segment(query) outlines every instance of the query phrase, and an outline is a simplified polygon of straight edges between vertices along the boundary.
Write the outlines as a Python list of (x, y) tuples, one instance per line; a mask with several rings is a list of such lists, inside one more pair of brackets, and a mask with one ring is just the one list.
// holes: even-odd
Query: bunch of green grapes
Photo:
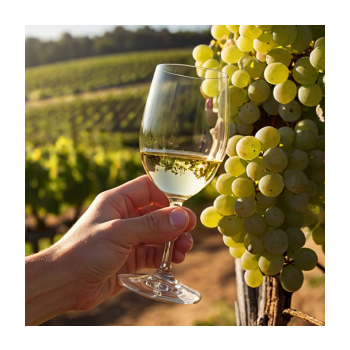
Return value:
[[(224, 244), (229, 247), (230, 254), (241, 261), (247, 285), (255, 289), (263, 282), (263, 275), (280, 275), (281, 286), (288, 291), (295, 292), (303, 285), (303, 271), (309, 271), (317, 265), (317, 255), (313, 250), (304, 247), (306, 239), (304, 232), (310, 230), (314, 241), (325, 249), (325, 137), (324, 133), (325, 99), (325, 37), (315, 39), (308, 25), (213, 25), (211, 31), (213, 39), (209, 45), (198, 45), (193, 52), (198, 75), (204, 79), (200, 90), (209, 103), (215, 104), (220, 95), (220, 86), (215, 79), (210, 79), (217, 69), (227, 74), (230, 82), (230, 111), (231, 127), (224, 172), (216, 180), (215, 185), (219, 194), (212, 206), (202, 211), (201, 220), (206, 227), (216, 227), (223, 236)], [(209, 72), (200, 67), (214, 69)]]

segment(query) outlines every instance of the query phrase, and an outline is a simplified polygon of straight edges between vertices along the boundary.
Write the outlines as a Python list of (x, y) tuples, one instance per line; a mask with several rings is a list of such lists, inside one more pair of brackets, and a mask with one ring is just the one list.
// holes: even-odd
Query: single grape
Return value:
[(207, 61), (207, 60), (212, 58), (214, 56), (214, 52), (213, 51), (209, 46), (201, 44), (195, 47), (192, 53), (193, 57), (196, 61), (203, 62)]
[(257, 204), (261, 206), (266, 210), (268, 208), (272, 207), (277, 203), (278, 197), (268, 197), (264, 195), (260, 192), (258, 192), (256, 196), (257, 200)]
[(221, 55), (222, 60), (226, 63), (229, 64), (237, 63), (239, 60), (244, 54), (244, 52), (239, 49), (236, 45), (231, 45), (229, 46), (228, 46), (222, 50)]
[(315, 148), (316, 144), (316, 136), (312, 131), (308, 130), (304, 130), (296, 134), (293, 143), (293, 147), (303, 151), (309, 151)]
[[(230, 237), (223, 235), (223, 241), (226, 246), (234, 248), (245, 248), (244, 243), (245, 242), (239, 242), (239, 238), (237, 241), (237, 239), (233, 240), (232, 237)], [(237, 238), (237, 235), (233, 236), (233, 237)]]
[(245, 197), (241, 198), (238, 198), (235, 203), (234, 208), (235, 212), (241, 217), (245, 218), (251, 216), (256, 210), (256, 202), (254, 198), (250, 197)]
[(295, 125), (294, 129), (296, 133), (298, 133), (305, 130), (309, 130), (313, 132), (317, 138), (318, 134), (318, 129), (316, 124), (313, 120), (309, 119), (303, 119)]
[(324, 169), (325, 167), (325, 151), (319, 149), (315, 149), (315, 150), (308, 151), (307, 153), (309, 157), (309, 162), (310, 166), (319, 169)]
[(248, 39), (253, 40), (259, 37), (263, 32), (262, 30), (258, 28), (254, 25), (240, 25), (239, 30), (240, 35)]
[(223, 67), (222, 72), (223, 72), (229, 76), (229, 80), (230, 82), (233, 74), (233, 73), (239, 69), (236, 65), (230, 64)]
[(228, 144), (226, 150), (226, 154), (230, 157), (236, 156), (238, 155), (236, 151), (236, 146), (239, 140), (243, 138), (245, 136), (239, 135), (235, 135), (228, 140)]
[(256, 80), (249, 85), (248, 90), (248, 95), (250, 99), (251, 100), (255, 102), (259, 103), (263, 102), (267, 100), (270, 94), (270, 88), (268, 84), (263, 80)]
[(325, 169), (310, 168), (305, 171), (307, 176), (312, 180), (321, 182), (325, 181)]
[(265, 251), (264, 240), (264, 234), (259, 236), (249, 235), (251, 234), (246, 234), (245, 238), (244, 239), (244, 245), (246, 250), (252, 254), (259, 255)]
[(219, 221), (222, 217), (215, 209), (213, 206), (211, 206), (203, 210), (200, 216), (200, 220), (202, 224), (206, 227), (211, 228), (213, 228), (217, 226)]
[(256, 39), (254, 39), (253, 44), (254, 50), (263, 53), (267, 53), (275, 47), (278, 46), (276, 42), (273, 39), (271, 31), (265, 31)]
[(300, 170), (296, 169), (288, 169), (290, 170), (286, 170), (283, 176), (285, 187), (290, 191), (297, 194), (301, 194), (301, 193), (305, 192), (308, 186), (308, 179), (304, 172)]
[(306, 49), (310, 46), (312, 39), (312, 33), (308, 25), (297, 25), (297, 35), (295, 39), (292, 44), (292, 48), (298, 51), (302, 51)]
[(272, 207), (267, 209), (265, 215), (265, 219), (268, 225), (268, 226), (276, 228), (280, 226), (284, 223), (285, 217), (285, 216), (282, 210), (277, 207)]
[(237, 126), (237, 129), (239, 134), (246, 136), (251, 135), (253, 133), (254, 129), (254, 125), (252, 124), (246, 124), (242, 122), (240, 120), (236, 122)]
[(235, 33), (239, 31), (239, 27), (241, 26), (237, 25), (226, 25), (227, 28), (230, 32)]
[(229, 90), (230, 98), (230, 108), (235, 107), (239, 107), (243, 105), (247, 98), (248, 94), (246, 89), (242, 89), (235, 86), (230, 86)]
[(279, 103), (283, 104), (287, 104), (289, 103), (295, 98), (297, 91), (296, 85), (290, 80), (286, 80), (286, 81), (282, 83), (275, 86), (273, 92), (273, 94), (275, 98)]
[[(215, 69), (219, 66), (219, 62), (215, 59), (210, 59), (206, 61), (202, 64), (203, 69), (204, 68)], [(216, 78), (218, 77), (217, 72), (214, 72), (208, 71), (206, 72), (216, 73), (216, 76), (211, 76), (213, 79), (214, 77)], [(207, 75), (206, 77), (208, 77)]]
[(325, 46), (325, 37), (320, 37), (320, 38), (316, 40), (314, 44), (314, 48), (316, 48), (320, 46)]
[(255, 158), (254, 160), (250, 161), (246, 168), (246, 172), (247, 176), (253, 180), (258, 181), (260, 180), (263, 175), (265, 175), (266, 167), (261, 158)]
[(316, 253), (312, 250), (308, 248), (302, 248), (294, 251), (293, 258), (295, 266), (304, 271), (309, 271), (313, 269), (314, 269), (317, 264), (318, 260)]
[(313, 67), (318, 70), (324, 71), (325, 69), (325, 46), (319, 46), (312, 51), (310, 55), (310, 62)]
[(298, 96), (299, 100), (302, 104), (306, 106), (311, 107), (315, 106), (319, 104), (322, 98), (322, 92), (320, 87), (316, 84), (308, 84), (304, 85), (301, 85), (298, 90)]
[(255, 188), (253, 183), (251, 180), (243, 178), (237, 178), (233, 181), (232, 186), (232, 188), (233, 194), (239, 198), (246, 197), (248, 197), (255, 193)]
[(278, 132), (279, 132), (281, 136), (283, 136), (287, 138), (290, 144), (292, 144), (294, 139), (295, 133), (292, 128), (285, 126), (280, 128), (279, 127)]
[(237, 124), (233, 122), (230, 122), (230, 130), (229, 137), (231, 137), (237, 134)]
[(296, 149), (289, 154), (288, 155), (288, 168), (298, 169), (301, 170), (305, 170), (307, 167), (309, 163), (309, 159), (307, 153), (301, 150), (297, 149)]
[(272, 254), (277, 255), (283, 254), (287, 249), (288, 247), (288, 238), (286, 234), (283, 230), (279, 229), (271, 229), (269, 230), (268, 230), (264, 237), (264, 244), (266, 251), (267, 251)]
[(296, 212), (300, 212), (304, 211), (307, 207), (309, 203), (309, 195), (305, 192), (298, 194), (292, 192), (287, 189), (285, 189), (284, 194), (284, 198), (287, 205), (289, 209)]
[(261, 256), (252, 254), (247, 251), (245, 251), (242, 256), (241, 259), (241, 265), (244, 270), (254, 270), (258, 269), (259, 265), (259, 259), (260, 257)]
[(294, 25), (274, 25), (271, 30), (272, 32), (273, 38), (275, 42), (282, 46), (287, 46), (293, 43), (296, 38), (297, 34), (297, 27)]
[(242, 63), (242, 68), (246, 71), (247, 71), (250, 76), (252, 79), (256, 79), (262, 76), (263, 73), (266, 66), (266, 63), (260, 61), (251, 56), (245, 57)]
[(212, 25), (211, 29), (211, 33), (214, 38), (218, 40), (222, 38), (223, 36), (231, 34), (230, 33), (230, 32), (226, 26), (227, 25)]
[[(308, 179), (308, 186), (306, 190), (307, 193), (310, 197), (315, 196), (317, 195), (318, 191), (318, 187), (315, 181)], [(311, 201), (311, 198), (310, 199)]]
[(288, 79), (289, 75), (289, 71), (287, 67), (282, 63), (278, 62), (274, 63), (272, 63), (267, 66), (264, 72), (264, 76), (267, 82), (268, 82), (275, 85), (283, 83)]
[(266, 62), (266, 56), (267, 54), (260, 52), (257, 51), (256, 54), (256, 58), (261, 62)]
[(284, 264), (284, 258), (282, 254), (278, 255), (276, 255), (272, 254), (267, 251), (266, 251), (261, 254), (261, 255), (259, 259), (259, 267), (262, 272), (266, 275), (275, 275), (279, 273), (282, 269)]
[(284, 186), (284, 182), (282, 176), (273, 172), (262, 177), (259, 182), (259, 189), (262, 193), (264, 195), (268, 197), (275, 197), (282, 193)]
[(250, 82), (251, 79), (250, 78), (249, 73), (244, 70), (238, 70), (234, 72), (231, 79), (232, 84), (237, 87), (242, 88), (246, 87)]
[(291, 292), (295, 292), (300, 289), (304, 281), (304, 276), (301, 270), (297, 267), (293, 265), (288, 265), (283, 268), (283, 269), (280, 275), (280, 281), (283, 288), (287, 291)]
[(286, 66), (287, 67), (289, 67), (291, 60), (291, 56), (288, 51), (282, 48), (275, 48), (268, 52), (266, 56), (266, 62), (268, 65), (279, 62)]
[(232, 216), (225, 216), (220, 219), (217, 226), (220, 233), (226, 236), (232, 237), (233, 236), (239, 234), (243, 230), (244, 220), (244, 219), (234, 215), (230, 215)]
[(223, 195), (231, 195), (233, 194), (232, 189), (232, 183), (235, 179), (236, 178), (228, 174), (221, 174), (218, 178), (215, 185), (218, 192)]
[(273, 127), (269, 126), (267, 126), (262, 128), (257, 132), (255, 136), (261, 143), (262, 145), (260, 150), (265, 151), (270, 148), (276, 147), (279, 145), (280, 141), (280, 135), (278, 131), (278, 130)]
[(287, 156), (283, 150), (278, 148), (270, 148), (264, 153), (263, 157), (263, 161), (267, 169), (273, 172), (277, 173), (281, 172), (286, 168), (288, 164), (288, 160)]
[(219, 81), (216, 79), (205, 79), (202, 84), (201, 86), (203, 93), (209, 97), (213, 97), (218, 96), (219, 92)]
[(231, 247), (230, 246), (229, 251), (231, 255), (231, 256), (237, 259), (240, 259), (244, 253), (245, 252), (245, 248), (241, 246), (242, 247)]
[(315, 215), (311, 210), (307, 209), (305, 209), (302, 213), (302, 214), (304, 218), (302, 226), (305, 227), (309, 227), (314, 224), (316, 223), (316, 219)]
[(280, 104), (278, 108), (279, 115), (281, 116), (284, 121), (289, 122), (294, 122), (299, 119), (302, 113), (300, 104), (295, 100), (292, 100), (292, 101), (286, 104)]
[(273, 93), (270, 93), (269, 97), (262, 105), (264, 109), (268, 114), (273, 115), (278, 115), (279, 113), (279, 105), (280, 105), (278, 101), (276, 101), (273, 95)]
[(310, 84), (315, 83), (319, 75), (318, 71), (311, 65), (309, 57), (301, 57), (295, 64), (293, 68), (292, 74), (294, 79), (300, 84)]
[(299, 249), (305, 245), (306, 239), (304, 234), (299, 228), (295, 227), (290, 227), (286, 229), (285, 232), (288, 238), (288, 248), (294, 250)]
[(325, 230), (321, 227), (319, 225), (319, 227), (312, 231), (312, 237), (315, 243), (319, 245), (321, 245), (325, 243)]
[(256, 288), (260, 286), (262, 284), (263, 280), (263, 276), (259, 269), (254, 269), (256, 270), (250, 270), (246, 271), (244, 275), (244, 279), (247, 285), (251, 288)]
[(239, 49), (244, 52), (250, 52), (252, 49), (253, 51), (253, 40), (247, 38), (243, 36), (240, 36), (237, 40), (236, 44)]
[(238, 116), (241, 121), (246, 124), (252, 124), (256, 122), (260, 117), (260, 112), (259, 107), (254, 104), (250, 102), (248, 102), (241, 107), (238, 113)]
[(258, 157), (261, 151), (261, 145), (259, 140), (253, 136), (245, 136), (237, 142), (236, 149), (236, 151), (239, 157), (245, 160), (252, 160)]
[(247, 164), (247, 162), (237, 156), (234, 156), (227, 159), (224, 166), (226, 172), (231, 175), (237, 177), (241, 175), (245, 172)]
[(283, 212), (285, 213), (285, 222), (288, 226), (289, 227), (294, 227), (298, 228), (302, 227), (304, 219), (303, 214), (300, 212), (296, 212), (288, 210), (288, 211)]
[(267, 225), (265, 220), (262, 216), (257, 213), (254, 213), (254, 214), (244, 220), (244, 228), (247, 233), (256, 236), (262, 235), (266, 230), (267, 229)]
[(232, 196), (228, 195), (220, 195), (215, 199), (214, 203), (214, 207), (215, 209), (220, 215), (225, 216), (229, 216), (235, 214), (235, 210), (234, 205), (235, 207), (236, 198)]

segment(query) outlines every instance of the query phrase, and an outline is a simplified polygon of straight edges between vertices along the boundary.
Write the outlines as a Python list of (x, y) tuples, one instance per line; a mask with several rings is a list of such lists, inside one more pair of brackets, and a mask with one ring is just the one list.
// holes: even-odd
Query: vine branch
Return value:
[(325, 267), (319, 263), (317, 263), (317, 267), (321, 270), (323, 271), (324, 274), (325, 272)]
[(303, 320), (307, 321), (317, 326), (325, 326), (325, 324), (324, 322), (319, 320), (314, 317), (304, 313), (303, 312), (292, 309), (285, 309), (283, 312), (284, 315), (289, 315), (292, 317), (296, 317)]

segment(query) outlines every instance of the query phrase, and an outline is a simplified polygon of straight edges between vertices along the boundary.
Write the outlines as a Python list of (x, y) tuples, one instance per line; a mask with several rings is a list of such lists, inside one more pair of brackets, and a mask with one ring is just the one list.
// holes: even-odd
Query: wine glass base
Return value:
[(154, 275), (130, 274), (122, 274), (118, 276), (119, 284), (138, 294), (154, 300), (170, 303), (187, 304), (197, 304), (201, 299), (201, 294), (197, 291), (188, 286), (176, 281), (176, 283), (171, 283), (160, 278)]

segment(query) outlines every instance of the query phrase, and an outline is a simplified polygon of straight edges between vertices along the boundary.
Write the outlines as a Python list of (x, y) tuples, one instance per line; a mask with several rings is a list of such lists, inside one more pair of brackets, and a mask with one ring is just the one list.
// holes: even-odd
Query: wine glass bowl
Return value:
[[(211, 69), (200, 68), (193, 66), (170, 64), (162, 64), (157, 66), (152, 82), (146, 104), (140, 131), (140, 150), (142, 162), (146, 172), (155, 185), (166, 195), (169, 200), (170, 206), (182, 206), (183, 202), (203, 189), (213, 178), (224, 157), (229, 134), (229, 104), (228, 77), (225, 73)], [(118, 275), (119, 283), (125, 287), (141, 295), (160, 301), (187, 304), (192, 304), (200, 301), (202, 295), (194, 289), (179, 282), (173, 277), (171, 261), (173, 246), (173, 242), (169, 242), (165, 247), (163, 258), (160, 268), (151, 275)]]

